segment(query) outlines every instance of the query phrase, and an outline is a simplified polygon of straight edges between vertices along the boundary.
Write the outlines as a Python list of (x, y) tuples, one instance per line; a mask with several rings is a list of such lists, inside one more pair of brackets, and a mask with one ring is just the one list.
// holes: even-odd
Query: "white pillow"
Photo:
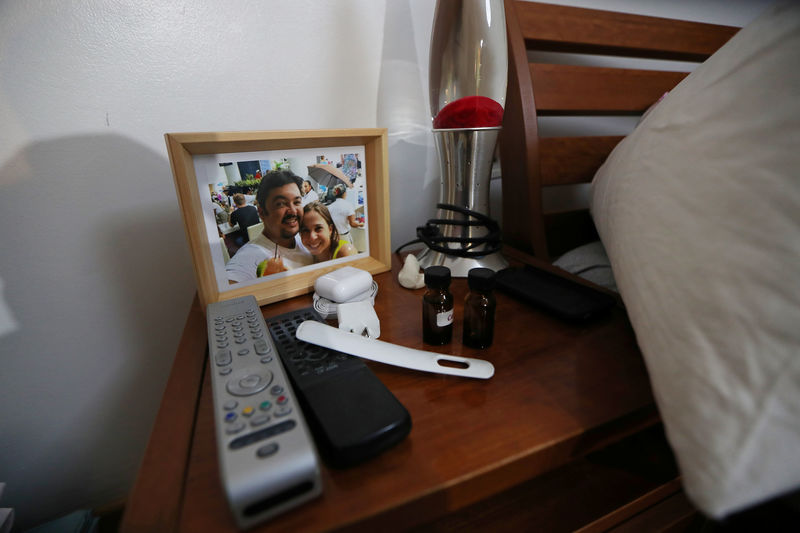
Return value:
[(717, 518), (800, 486), (800, 2), (767, 10), (678, 85), (611, 154), (596, 176), (593, 187), (592, 212), (649, 371), (657, 403), (682, 473), (686, 492), (699, 509)]

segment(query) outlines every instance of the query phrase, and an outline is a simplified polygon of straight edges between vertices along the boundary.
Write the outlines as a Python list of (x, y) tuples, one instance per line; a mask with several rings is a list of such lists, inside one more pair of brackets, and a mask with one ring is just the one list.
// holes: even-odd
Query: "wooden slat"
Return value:
[[(535, 223), (541, 220), (541, 188), (539, 184), (539, 170), (538, 135), (534, 97), (525, 46), (519, 27), (514, 22), (514, 0), (504, 0), (507, 16), (508, 64), (508, 90), (499, 145), (502, 163), (502, 175), (503, 191), (514, 191), (503, 195), (502, 201), (503, 223), (503, 242), (523, 250), (532, 252), (538, 257), (547, 258), (546, 242), (543, 225)], [(528, 213), (532, 224), (519, 224), (517, 218), (519, 213)]]
[(616, 145), (625, 137), (622, 136), (588, 136), (580, 137), (539, 138), (539, 147), (542, 182), (542, 186), (550, 186), (586, 183), (591, 181), (596, 171)]
[(558, 114), (634, 114), (641, 113), (688, 75), (689, 73), (647, 70), (532, 63), (529, 68), (533, 82), (534, 97), (539, 115)]
[(522, 34), (532, 49), (669, 59), (702, 61), (712, 54), (739, 30), (734, 27), (582, 8), (550, 5), (518, 0), (515, 5)]
[[(584, 214), (577, 217), (554, 215), (543, 216), (541, 187), (588, 182), (617, 140), (593, 141), (539, 140), (536, 119), (543, 115), (599, 115), (640, 114), (683, 79), (687, 73), (561, 65), (530, 65), (528, 51), (537, 50), (612, 55), (643, 58), (703, 61), (733, 36), (739, 28), (718, 25), (515, 0), (505, 0), (509, 57), (508, 90), (500, 149), (503, 171), (503, 220), (504, 242), (546, 261), (566, 248), (564, 243), (552, 244), (552, 239), (567, 238), (568, 243), (584, 244), (578, 240), (592, 233), (583, 223), (592, 221)], [(519, 213), (529, 213), (530, 224), (518, 224)]]

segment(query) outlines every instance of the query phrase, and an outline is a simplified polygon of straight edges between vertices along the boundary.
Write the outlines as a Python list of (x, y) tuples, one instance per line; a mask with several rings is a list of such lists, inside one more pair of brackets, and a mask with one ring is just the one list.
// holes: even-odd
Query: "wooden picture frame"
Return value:
[[(313, 291), (314, 282), (320, 275), (345, 265), (359, 268), (375, 274), (391, 270), (391, 260), (387, 129), (341, 129), (332, 130), (257, 131), (245, 132), (167, 133), (165, 139), (198, 287), (199, 298), (203, 308), (210, 303), (251, 294), (263, 305)], [(363, 161), (358, 160), (360, 177), (364, 179), (358, 201), (364, 201), (366, 250), (356, 255), (323, 262), (246, 282), (229, 285), (224, 273), (225, 261), (224, 242), (220, 242), (213, 210), (214, 204), (207, 183), (211, 160), (242, 157), (246, 159), (265, 153), (307, 154), (310, 148), (316, 153), (334, 153), (343, 149), (351, 150), (362, 149)], [(305, 178), (305, 169), (292, 169), (299, 177)]]

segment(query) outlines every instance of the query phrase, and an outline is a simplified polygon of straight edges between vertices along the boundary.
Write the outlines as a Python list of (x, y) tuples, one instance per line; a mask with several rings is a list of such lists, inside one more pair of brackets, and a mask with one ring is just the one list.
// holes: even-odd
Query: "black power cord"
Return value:
[[(484, 214), (451, 204), (438, 203), (437, 208), (449, 211), (453, 211), (474, 219), (472, 220), (429, 219), (424, 226), (417, 227), (416, 232), (418, 238), (402, 245), (396, 249), (394, 253), (398, 253), (405, 247), (422, 242), (431, 249), (444, 254), (467, 258), (480, 257), (497, 252), (501, 249), (501, 231), (499, 225), (496, 221)], [(487, 231), (487, 235), (480, 237), (449, 237), (443, 236), (439, 225), (466, 227), (484, 227)], [(461, 244), (461, 248), (453, 248), (446, 246), (453, 243)], [(479, 246), (483, 246), (482, 250), (474, 250)]]

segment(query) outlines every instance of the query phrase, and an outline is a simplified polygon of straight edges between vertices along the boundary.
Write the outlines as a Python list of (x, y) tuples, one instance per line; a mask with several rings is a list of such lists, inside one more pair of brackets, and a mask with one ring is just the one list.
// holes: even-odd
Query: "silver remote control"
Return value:
[(209, 350), (220, 475), (229, 504), (239, 528), (248, 528), (320, 495), (322, 489), (318, 456), (305, 420), (275, 348), (255, 297), (245, 296), (240, 298), (208, 304), (206, 313), (208, 330)]

